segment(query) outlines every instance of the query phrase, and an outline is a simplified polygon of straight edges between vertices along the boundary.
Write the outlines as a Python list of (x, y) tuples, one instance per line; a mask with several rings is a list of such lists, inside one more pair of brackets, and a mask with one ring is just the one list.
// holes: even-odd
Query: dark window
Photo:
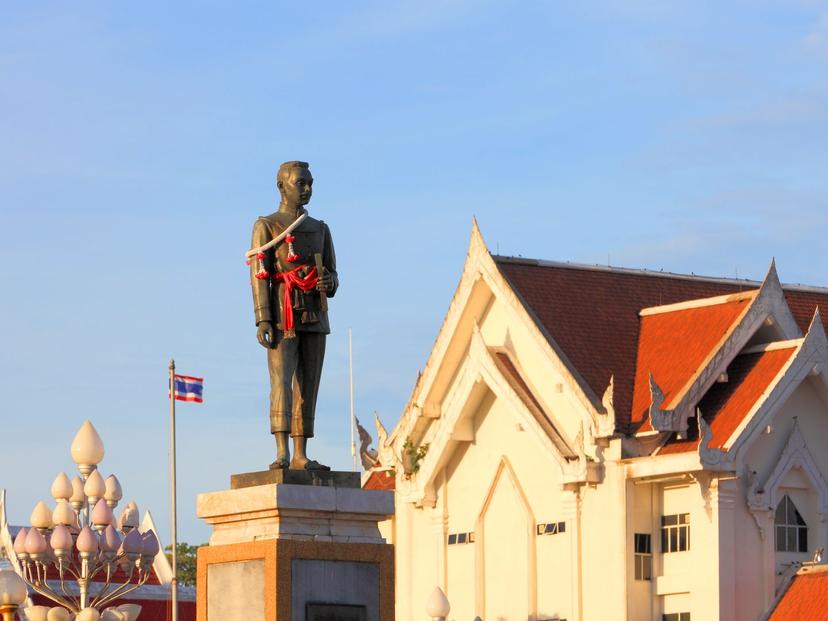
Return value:
[(689, 550), (690, 546), (689, 513), (662, 516), (661, 522), (662, 526), (661, 531), (661, 549), (662, 553), (685, 551)]
[(471, 543), (475, 541), (474, 532), (470, 532), (466, 533), (459, 533), (449, 534), (447, 540), (448, 545), (457, 545), (462, 544)]
[(566, 532), (565, 521), (558, 522), (537, 524), (536, 531), (538, 535), (552, 535)]
[(662, 615), (662, 621), (690, 621), (690, 612), (683, 612), (681, 613), (671, 613)]
[(782, 552), (808, 553), (807, 525), (799, 512), (790, 497), (786, 494), (779, 503), (776, 510), (775, 517), (776, 550)]
[(651, 580), (652, 576), (652, 564), (651, 535), (636, 533), (634, 536), (634, 544), (635, 580)]

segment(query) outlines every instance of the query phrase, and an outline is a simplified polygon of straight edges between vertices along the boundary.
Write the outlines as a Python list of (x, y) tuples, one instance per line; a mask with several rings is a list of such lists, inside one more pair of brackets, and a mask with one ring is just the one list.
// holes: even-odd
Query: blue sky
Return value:
[(335, 299), (313, 454), (337, 468), (349, 468), (347, 402), (347, 327), (353, 327), (357, 411), (367, 421), (375, 409), (391, 428), (432, 345), (462, 267), (472, 218), (476, 215), (490, 248), (504, 254), (760, 279), (774, 255), (783, 281), (828, 285), (824, 255), (828, 191), (828, 2), (501, 2), (479, 0), (382, 2), (254, 3), (2, 3), (0, 18), (0, 411), (3, 422), (0, 486), (9, 489), (10, 519), (21, 524), (60, 470), (70, 471), (69, 442), (85, 417), (95, 422), (109, 450), (101, 471), (118, 473), (128, 496), (152, 511), (168, 537), (166, 363), (174, 355), (182, 373), (206, 376), (206, 404), (179, 407), (180, 534), (195, 544), (210, 533), (194, 516), (195, 494), (227, 487), (229, 474), (263, 468), (272, 460), (264, 351), (257, 345), (244, 257), (254, 219), (275, 209), (274, 171), (284, 159), (309, 160), (316, 180), (311, 213), (329, 222), (335, 239), (342, 285)]

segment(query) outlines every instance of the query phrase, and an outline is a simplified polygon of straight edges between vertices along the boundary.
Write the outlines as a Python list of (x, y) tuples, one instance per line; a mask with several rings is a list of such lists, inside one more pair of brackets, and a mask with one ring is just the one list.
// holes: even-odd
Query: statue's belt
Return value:
[(294, 313), (292, 299), (292, 291), (295, 286), (305, 293), (315, 289), (319, 281), (318, 271), (316, 267), (312, 267), (303, 278), (299, 273), (300, 271), (309, 267), (306, 265), (301, 265), (293, 270), (282, 272), (276, 272), (272, 277), (274, 281), (284, 282), (283, 310), (283, 329), (285, 338), (290, 338), (295, 336), (294, 322)]

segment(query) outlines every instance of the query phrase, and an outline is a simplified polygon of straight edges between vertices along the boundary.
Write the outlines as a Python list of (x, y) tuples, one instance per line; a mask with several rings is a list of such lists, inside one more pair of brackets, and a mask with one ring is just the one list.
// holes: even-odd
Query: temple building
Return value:
[(686, 621), (787, 619), (804, 587), (825, 576), (819, 563), (828, 534), (828, 342), (819, 308), (828, 309), (828, 289), (781, 285), (773, 262), (762, 283), (492, 256), (474, 224), (465, 267), (433, 349), (398, 423), (377, 448), (375, 464), (365, 475), (365, 487), (395, 489), (396, 516), (384, 525), (385, 535), (396, 547), (396, 600), (398, 621), (418, 620), (435, 585), (445, 591), (451, 606), (449, 619)]

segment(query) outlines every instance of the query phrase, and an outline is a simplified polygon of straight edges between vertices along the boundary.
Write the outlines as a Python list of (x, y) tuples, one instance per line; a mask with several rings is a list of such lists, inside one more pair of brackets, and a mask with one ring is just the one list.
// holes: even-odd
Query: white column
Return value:
[(582, 621), (582, 580), (581, 535), (581, 500), (579, 487), (573, 486), (563, 491), (562, 509), (569, 535), (570, 547), (571, 569), (570, 573), (571, 579), (571, 613), (570, 618), (574, 621)]

